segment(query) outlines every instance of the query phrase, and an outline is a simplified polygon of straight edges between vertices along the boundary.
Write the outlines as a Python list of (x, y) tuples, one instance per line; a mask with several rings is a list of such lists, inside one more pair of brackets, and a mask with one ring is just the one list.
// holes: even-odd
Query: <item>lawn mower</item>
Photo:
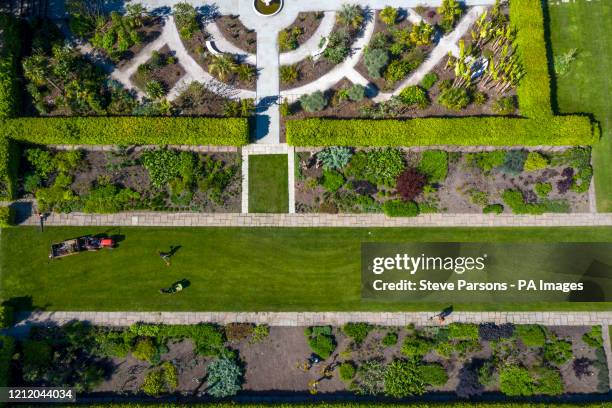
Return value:
[(86, 251), (96, 251), (105, 248), (112, 248), (115, 246), (115, 242), (112, 238), (104, 237), (103, 238), (90, 236), (83, 236), (76, 238), (67, 240), (57, 243), (51, 245), (51, 250), (49, 254), (49, 259), (59, 258), (72, 255)]

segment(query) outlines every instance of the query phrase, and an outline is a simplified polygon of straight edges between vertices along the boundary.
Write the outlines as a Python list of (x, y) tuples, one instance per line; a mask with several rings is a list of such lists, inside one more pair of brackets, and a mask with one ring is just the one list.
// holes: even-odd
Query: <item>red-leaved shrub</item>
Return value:
[(397, 184), (396, 188), (403, 200), (410, 201), (414, 200), (418, 195), (422, 193), (423, 189), (427, 182), (426, 176), (420, 173), (416, 169), (410, 168), (400, 174), (397, 179)]

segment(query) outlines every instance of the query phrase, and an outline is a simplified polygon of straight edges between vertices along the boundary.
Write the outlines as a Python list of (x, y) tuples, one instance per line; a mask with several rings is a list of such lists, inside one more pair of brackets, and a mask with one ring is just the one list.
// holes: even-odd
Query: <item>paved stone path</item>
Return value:
[[(50, 226), (125, 226), (198, 227), (353, 227), (367, 228), (382, 227), (526, 227), (530, 226), (541, 227), (580, 226), (590, 227), (597, 226), (612, 226), (612, 213), (545, 214), (536, 216), (528, 215), (456, 214), (424, 214), (411, 218), (390, 218), (382, 214), (250, 214), (228, 213), (181, 213), (159, 212), (128, 212), (115, 214), (85, 214), (81, 213), (59, 214), (52, 214), (47, 217), (45, 223)], [(35, 215), (34, 204), (28, 205), (28, 200), (21, 200), (15, 205), (18, 212), (22, 206), (29, 213), (17, 215), (22, 221), (21, 225), (38, 225), (39, 221)]]

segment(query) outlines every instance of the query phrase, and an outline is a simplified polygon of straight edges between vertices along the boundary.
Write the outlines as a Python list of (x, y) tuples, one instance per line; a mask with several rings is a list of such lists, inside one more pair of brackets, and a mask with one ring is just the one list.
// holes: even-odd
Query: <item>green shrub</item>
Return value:
[(7, 138), (0, 135), (0, 201), (4, 200), (9, 201), (15, 198), (17, 190), (17, 176), (20, 164), (19, 163), (19, 159), (21, 155), (19, 149), (18, 144)]
[(528, 370), (525, 368), (517, 366), (503, 366), (500, 371), (500, 391), (509, 396), (533, 396), (535, 384)]
[(221, 358), (213, 361), (207, 368), (207, 393), (212, 396), (218, 398), (222, 398), (232, 396), (238, 393), (242, 387), (242, 381), (243, 373), (241, 367), (233, 360), (225, 358)]
[(0, 329), (3, 329), (8, 328), (12, 326), (14, 322), (14, 311), (12, 307), (8, 305), (2, 305), (4, 306), (0, 306)]
[(543, 155), (537, 152), (529, 152), (526, 160), (524, 164), (524, 171), (531, 172), (545, 168), (550, 164), (550, 161)]
[(137, 359), (150, 362), (154, 360), (154, 359), (158, 354), (157, 348), (153, 342), (152, 338), (142, 338), (137, 342), (132, 351), (132, 355)]
[(536, 183), (535, 188), (535, 190), (538, 196), (542, 198), (546, 198), (552, 192), (552, 188), (553, 188), (551, 183), (546, 183), (542, 182), (540, 183)]
[(383, 22), (388, 25), (392, 25), (396, 23), (399, 14), (398, 9), (390, 6), (386, 6), (380, 13), (380, 17)]
[(141, 196), (140, 193), (134, 191), (128, 188), (120, 188), (112, 184), (103, 184), (93, 189), (86, 195), (82, 197), (83, 212), (88, 213), (115, 213), (132, 208), (136, 205)]
[(181, 38), (186, 39), (190, 39), (197, 30), (199, 29), (197, 12), (194, 7), (184, 1), (183, 3), (178, 3), (174, 5), (173, 10), (174, 19)]
[(426, 90), (429, 90), (437, 82), (439, 78), (437, 74), (434, 72), (428, 72), (423, 78), (420, 83), (420, 86)]
[(400, 81), (405, 78), (408, 74), (414, 70), (422, 63), (422, 59), (418, 58), (422, 56), (417, 53), (412, 61), (405, 59), (400, 59), (402, 60), (395, 59), (390, 62), (387, 67), (384, 74), (385, 80), (392, 82)]
[(490, 173), (494, 168), (501, 166), (504, 162), (506, 155), (505, 151), (499, 150), (489, 152), (469, 153), (466, 157), (467, 163), (475, 166), (481, 170), (486, 174)]
[(398, 334), (395, 332), (391, 331), (386, 333), (382, 340), (382, 344), (387, 347), (393, 346), (397, 344), (398, 340)]
[(385, 214), (389, 217), (414, 217), (419, 215), (419, 208), (417, 204), (412, 201), (394, 200), (389, 200), (384, 202), (383, 206), (383, 210)]
[(591, 347), (595, 348), (599, 348), (603, 347), (602, 327), (598, 325), (592, 327), (590, 331), (586, 333), (582, 336), (582, 340)]
[(365, 49), (364, 56), (364, 63), (370, 76), (375, 79), (381, 78), (382, 74), (381, 73), (384, 67), (388, 64), (389, 60), (389, 56), (386, 50), (379, 48), (371, 48), (369, 47)]
[(510, 150), (506, 152), (503, 165), (499, 169), (504, 173), (512, 175), (517, 175), (521, 173), (524, 169), (525, 164), (527, 157), (527, 152), (520, 150)]
[(330, 192), (335, 192), (341, 188), (345, 184), (345, 180), (344, 176), (336, 171), (330, 170), (324, 170), (322, 178), (322, 184), (325, 189)]
[(251, 344), (256, 344), (261, 342), (266, 338), (269, 336), (269, 326), (265, 325), (257, 325), (253, 330), (252, 336), (249, 342)]
[(343, 326), (342, 330), (344, 334), (351, 338), (356, 344), (360, 344), (364, 341), (368, 334), (373, 328), (372, 326), (367, 323), (360, 322), (362, 323), (348, 323)]
[(534, 369), (531, 373), (535, 380), (534, 394), (541, 395), (560, 395), (564, 393), (565, 387), (563, 380), (559, 371), (555, 369), (547, 367), (539, 367)]
[(285, 125), (288, 144), (295, 146), (428, 146), (432, 145), (483, 146), (518, 146), (549, 145), (553, 146), (574, 145), (591, 145), (599, 138), (589, 118), (580, 116), (556, 116), (538, 120), (504, 117), (425, 118), (402, 120), (372, 120), (356, 119), (346, 120), (315, 118), (298, 120), (288, 120)]
[(546, 339), (546, 333), (543, 327), (538, 325), (516, 325), (515, 328), (515, 334), (526, 346), (533, 347), (541, 347), (545, 345)]
[(492, 106), (493, 111), (498, 114), (503, 115), (508, 115), (513, 114), (516, 110), (516, 98), (512, 96), (507, 97), (503, 97), (495, 101)]
[(571, 342), (560, 340), (555, 340), (548, 342), (544, 345), (544, 359), (547, 361), (557, 365), (562, 365), (569, 361), (572, 357), (572, 346)]
[(384, 391), (386, 395), (396, 398), (404, 398), (413, 395), (422, 395), (425, 391), (425, 383), (421, 377), (420, 364), (416, 359), (404, 360), (395, 359), (387, 367), (384, 378)]
[(548, 212), (569, 212), (569, 206), (566, 201), (558, 200), (555, 201), (549, 200), (537, 203), (526, 203), (522, 192), (517, 190), (505, 190), (502, 194), (502, 199), (512, 210), (514, 214), (527, 214), (536, 215)]
[(15, 212), (13, 208), (9, 206), (0, 206), (0, 228), (5, 228), (14, 225), (15, 217)]
[(327, 170), (340, 170), (347, 166), (353, 154), (350, 148), (344, 147), (339, 147), (333, 146), (323, 150), (317, 154), (317, 158), (321, 160), (323, 168)]
[(158, 396), (165, 392), (166, 390), (164, 375), (163, 370), (157, 369), (148, 373), (147, 373), (141, 386), (141, 390), (146, 394), (150, 396)]
[(305, 111), (310, 112), (315, 112), (323, 110), (327, 105), (328, 101), (324, 94), (320, 91), (315, 91), (314, 93), (307, 95), (302, 95), (299, 100), (302, 107)]
[(347, 29), (341, 27), (341, 29), (334, 31), (329, 35), (326, 48), (323, 51), (322, 56), (334, 64), (339, 64), (348, 56), (351, 51), (350, 45), (351, 43), (351, 37)]
[(285, 83), (290, 84), (298, 80), (299, 76), (299, 72), (296, 66), (292, 65), (284, 65), (280, 67), (280, 77), (282, 82)]
[(365, 87), (359, 84), (354, 84), (348, 89), (347, 94), (350, 100), (356, 102), (360, 101), (364, 99), (366, 95), (366, 91)]
[(6, 120), (3, 124), (2, 129), (5, 135), (13, 140), (41, 144), (129, 145), (133, 144), (152, 145), (216, 145), (241, 146), (248, 143), (249, 131), (247, 118), (206, 118), (184, 117), (46, 117), (44, 118), (18, 118)]
[(425, 90), (418, 86), (408, 86), (401, 91), (399, 95), (400, 100), (406, 105), (411, 106), (417, 106), (422, 109), (426, 108), (430, 104), (426, 94)]
[(438, 98), (438, 103), (444, 107), (449, 109), (458, 111), (464, 109), (470, 102), (470, 97), (468, 91), (464, 88), (449, 88), (442, 90)]
[(329, 358), (334, 351), (336, 347), (335, 339), (332, 333), (332, 328), (329, 326), (316, 326), (305, 329), (305, 336), (307, 337), (308, 343), (312, 351), (323, 359)]
[(441, 386), (445, 385), (448, 381), (448, 375), (446, 371), (442, 365), (435, 363), (430, 364), (424, 364), (419, 367), (420, 375), (424, 383), (434, 386)]
[(421, 159), (417, 167), (419, 171), (427, 176), (430, 183), (439, 183), (445, 180), (448, 172), (448, 153), (440, 150), (426, 150), (421, 155)]
[(411, 357), (422, 357), (431, 351), (434, 345), (429, 339), (424, 338), (417, 336), (409, 336), (405, 339), (400, 351), (406, 356)]
[(479, 332), (477, 324), (461, 323), (451, 323), (448, 327), (448, 338), (455, 340), (479, 340)]
[(0, 119), (15, 116), (18, 109), (20, 98), (20, 86), (17, 71), (21, 49), (22, 40), (19, 28), (19, 22), (14, 16), (8, 13), (4, 13), (0, 15), (0, 31), (2, 34), (2, 45), (0, 48)]
[(367, 152), (367, 162), (366, 171), (367, 179), (373, 183), (389, 186), (393, 186), (397, 178), (405, 168), (406, 165), (403, 152), (399, 149), (388, 148), (384, 149), (377, 149)]
[(290, 29), (285, 29), (280, 31), (278, 36), (278, 40), (279, 46), (281, 52), (285, 52), (297, 49), (299, 45), (298, 38), (303, 32), (302, 28), (297, 26)]
[(503, 205), (499, 204), (490, 204), (483, 207), (483, 213), (486, 214), (502, 214), (504, 209)]
[(342, 381), (348, 381), (352, 380), (355, 376), (356, 372), (355, 366), (350, 362), (343, 362), (339, 367), (339, 375)]
[(9, 386), (10, 378), (11, 362), (14, 354), (15, 346), (15, 341), (12, 337), (0, 335), (0, 386), (4, 387)]

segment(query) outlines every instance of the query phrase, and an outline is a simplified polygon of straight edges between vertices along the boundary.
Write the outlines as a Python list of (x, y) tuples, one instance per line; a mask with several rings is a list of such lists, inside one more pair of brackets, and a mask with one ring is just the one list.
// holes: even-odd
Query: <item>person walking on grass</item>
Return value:
[(166, 252), (163, 252), (158, 250), (158, 254), (167, 267), (169, 267), (171, 264), (170, 257), (171, 259), (171, 254)]

